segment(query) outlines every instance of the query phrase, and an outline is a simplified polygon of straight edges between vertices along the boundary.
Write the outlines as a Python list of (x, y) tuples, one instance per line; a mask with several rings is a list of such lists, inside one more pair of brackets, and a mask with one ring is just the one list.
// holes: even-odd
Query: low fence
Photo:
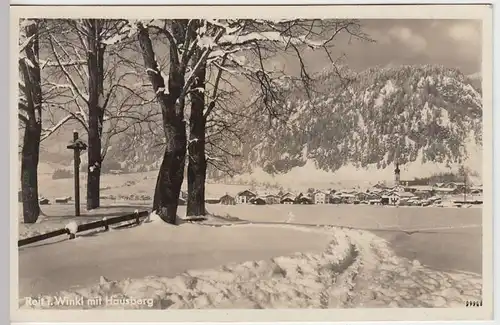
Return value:
[[(139, 224), (141, 220), (149, 215), (149, 211), (142, 211), (138, 212), (134, 212), (134, 213), (121, 216), (109, 218), (104, 218), (101, 220), (94, 221), (89, 223), (78, 225), (76, 233), (100, 228), (104, 228), (104, 232), (105, 231), (109, 230), (109, 226), (115, 224), (128, 221), (135, 220), (135, 223)], [(72, 233), (68, 228), (62, 228), (54, 231), (39, 235), (18, 240), (18, 247), (20, 247), (37, 242), (59, 236), (64, 235), (69, 235), (69, 239), (75, 239), (75, 233)]]

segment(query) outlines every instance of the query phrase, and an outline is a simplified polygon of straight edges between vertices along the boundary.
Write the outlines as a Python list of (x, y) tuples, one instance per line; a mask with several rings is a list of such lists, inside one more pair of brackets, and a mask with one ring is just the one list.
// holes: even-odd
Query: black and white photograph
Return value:
[(416, 321), (435, 310), (452, 319), (490, 319), (492, 315), (492, 252), (491, 69), (491, 13), (488, 6), (447, 6), (434, 9), (421, 5), (408, 8), (354, 6), (251, 7), (130, 7), (121, 15), (122, 7), (11, 7), (14, 46), (11, 71), (17, 106), (11, 133), (13, 164), (11, 168), (12, 215), (15, 264), (13, 304), (19, 313), (35, 311), (56, 317), (58, 311), (137, 310), (284, 310), (302, 310), (310, 313), (330, 311), (329, 318), (345, 309), (362, 313), (377, 312), (380, 319), (406, 320), (412, 312)]

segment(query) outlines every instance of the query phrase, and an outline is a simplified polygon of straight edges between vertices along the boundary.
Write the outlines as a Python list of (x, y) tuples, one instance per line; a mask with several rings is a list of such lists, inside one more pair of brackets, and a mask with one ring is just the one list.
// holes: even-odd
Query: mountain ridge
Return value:
[[(389, 174), (382, 171), (390, 170), (397, 159), (400, 164), (416, 171), (421, 167), (423, 173), (429, 173), (423, 165), (436, 165), (435, 170), (449, 169), (464, 163), (480, 174), (481, 162), (470, 162), (470, 157), (477, 159), (482, 147), (482, 106), (480, 75), (466, 76), (458, 70), (433, 65), (415, 66), (406, 65), (397, 67), (371, 68), (359, 73), (352, 72), (348, 67), (328, 67), (314, 77), (316, 92), (310, 99), (300, 88), (291, 87), (284, 109), (286, 123), (275, 123), (270, 127), (264, 123), (247, 123), (246, 140), (239, 149), (241, 157), (230, 160), (239, 174), (249, 174), (260, 169), (271, 176), (289, 173), (291, 169), (313, 164), (318, 170), (334, 174), (351, 166), (353, 170), (377, 170), (387, 178)], [(144, 171), (158, 168), (162, 157), (161, 139), (146, 133), (139, 137), (126, 137), (113, 144), (105, 159), (119, 161), (124, 168), (133, 171)], [(339, 82), (339, 74), (349, 81), (347, 86)], [(212, 176), (217, 174), (210, 170)]]
[[(480, 89), (458, 70), (435, 66), (403, 66), (398, 68), (369, 69), (355, 76), (356, 81), (340, 91), (315, 97), (311, 100), (299, 98), (287, 102), (290, 113), (286, 123), (276, 124), (266, 130), (261, 129), (254, 141), (260, 144), (248, 151), (251, 161), (256, 162), (269, 172), (285, 172), (305, 164), (308, 159), (315, 161), (319, 169), (334, 171), (350, 163), (364, 168), (374, 164), (383, 169), (397, 160), (402, 164), (413, 162), (435, 162), (449, 164), (464, 163), (472, 145), (482, 146), (482, 107)], [(319, 82), (324, 83), (330, 76), (327, 71)]]

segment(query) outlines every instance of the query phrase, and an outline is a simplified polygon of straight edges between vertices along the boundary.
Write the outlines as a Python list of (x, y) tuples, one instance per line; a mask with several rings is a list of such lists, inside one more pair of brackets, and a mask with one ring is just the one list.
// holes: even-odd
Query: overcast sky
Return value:
[[(438, 64), (453, 68), (458, 68), (465, 74), (480, 72), (481, 68), (481, 49), (482, 45), (481, 20), (413, 20), (381, 19), (379, 20), (361, 20), (363, 29), (375, 42), (349, 41), (344, 37), (336, 42), (336, 55), (345, 54), (345, 62), (351, 68), (359, 71), (372, 66), (382, 66), (408, 64)], [(308, 53), (308, 62), (313, 70), (317, 70), (328, 63), (323, 53)]]
[[(472, 20), (384, 20), (361, 20), (363, 30), (377, 42), (349, 41), (346, 37), (341, 37), (336, 43), (335, 55), (339, 56), (345, 52), (345, 62), (352, 69), (360, 71), (373, 66), (383, 66), (407, 64), (438, 64), (453, 68), (459, 68), (463, 73), (468, 74), (480, 72), (481, 66), (481, 48), (482, 44), (481, 27), (481, 22)], [(307, 59), (307, 65), (311, 72), (322, 70), (329, 65), (329, 61), (323, 52), (306, 51), (305, 55)], [(274, 63), (278, 65), (285, 65), (287, 69), (294, 70), (298, 69), (298, 65), (280, 57)], [(56, 147), (51, 140), (43, 146), (54, 151)], [(64, 141), (61, 148), (67, 154)], [(72, 128), (67, 127), (68, 133)], [(69, 133), (64, 136), (70, 137)]]

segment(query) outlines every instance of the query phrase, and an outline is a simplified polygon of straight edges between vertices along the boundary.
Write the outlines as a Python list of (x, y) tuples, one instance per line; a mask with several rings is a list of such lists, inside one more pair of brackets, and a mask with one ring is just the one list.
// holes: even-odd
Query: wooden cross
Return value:
[(74, 181), (75, 203), (75, 216), (80, 216), (80, 191), (79, 176), (80, 156), (80, 152), (87, 149), (87, 145), (80, 139), (77, 131), (73, 131), (73, 139), (67, 147), (69, 149), (74, 150)]

